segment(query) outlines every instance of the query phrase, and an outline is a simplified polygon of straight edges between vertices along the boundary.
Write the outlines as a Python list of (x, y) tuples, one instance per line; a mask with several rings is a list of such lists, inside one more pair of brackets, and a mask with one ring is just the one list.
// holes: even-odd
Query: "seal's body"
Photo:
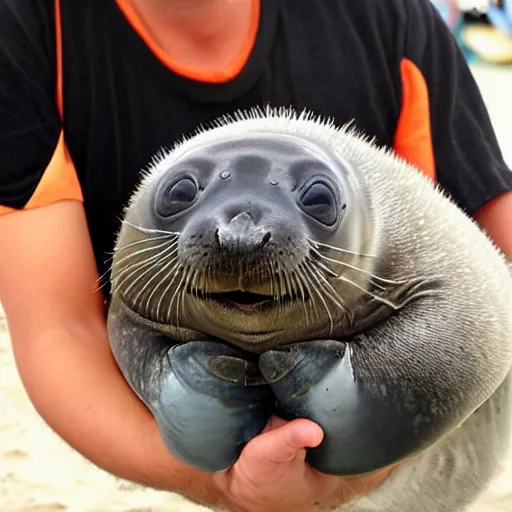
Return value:
[(249, 113), (197, 134), (155, 161), (127, 207), (113, 262), (109, 330), (113, 352), (128, 382), (154, 414), (169, 450), (187, 463), (212, 472), (230, 467), (248, 440), (260, 432), (273, 412), (288, 418), (308, 417), (324, 428), (325, 442), (308, 453), (308, 461), (322, 472), (344, 475), (364, 474), (403, 461), (378, 490), (343, 507), (342, 511), (456, 511), (464, 509), (487, 484), (507, 446), (511, 402), (512, 330), (512, 280), (506, 261), (476, 225), (417, 170), (347, 130), (288, 112)]

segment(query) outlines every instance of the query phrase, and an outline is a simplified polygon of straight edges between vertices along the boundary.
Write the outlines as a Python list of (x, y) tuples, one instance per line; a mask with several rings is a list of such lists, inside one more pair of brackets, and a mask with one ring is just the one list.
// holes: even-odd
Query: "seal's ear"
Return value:
[(115, 358), (129, 385), (150, 410), (156, 419), (163, 441), (171, 453), (186, 464), (208, 472), (214, 472), (228, 469), (238, 458), (246, 443), (263, 430), (271, 414), (275, 400), (273, 393), (262, 377), (257, 365), (246, 358), (244, 353), (224, 344), (207, 341), (193, 341), (181, 344), (148, 328), (136, 325), (114, 301), (110, 306), (108, 324), (110, 341)]

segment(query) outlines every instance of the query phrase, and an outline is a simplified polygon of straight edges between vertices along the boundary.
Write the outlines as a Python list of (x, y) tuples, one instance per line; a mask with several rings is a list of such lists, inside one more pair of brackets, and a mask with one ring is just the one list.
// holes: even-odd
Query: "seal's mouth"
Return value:
[(277, 297), (261, 294), (236, 290), (237, 291), (209, 293), (208, 295), (208, 299), (222, 306), (253, 311), (267, 309), (273, 307), (277, 300)]
[(239, 290), (225, 291), (207, 291), (199, 289), (194, 289), (189, 292), (199, 299), (215, 303), (221, 307), (226, 308), (250, 311), (254, 312), (267, 310), (276, 307), (282, 307), (293, 302), (300, 298), (294, 294), (288, 294), (279, 296), (273, 295), (269, 295)]

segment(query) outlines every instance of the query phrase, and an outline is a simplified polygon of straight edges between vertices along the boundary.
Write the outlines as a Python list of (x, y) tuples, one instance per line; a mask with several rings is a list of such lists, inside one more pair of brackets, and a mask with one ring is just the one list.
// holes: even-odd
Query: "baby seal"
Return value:
[[(440, 474), (448, 470), (439, 460), (455, 445), (459, 451), (472, 450), (474, 461), (451, 468), (476, 490), (486, 486), (506, 445), (510, 403), (510, 371), (512, 364), (512, 280), (507, 262), (480, 229), (419, 171), (351, 131), (304, 114), (271, 110), (237, 115), (201, 131), (155, 159), (126, 207), (113, 258), (108, 326), (113, 353), (127, 381), (155, 416), (168, 450), (186, 463), (210, 472), (231, 467), (248, 441), (263, 429), (270, 415), (311, 418), (325, 430), (324, 443), (308, 452), (307, 462), (324, 473), (359, 476), (405, 460), (392, 477), (436, 459)], [(414, 496), (407, 503), (392, 492), (374, 502), (379, 508), (387, 503), (394, 511), (417, 511)], [(435, 511), (456, 510), (467, 501), (460, 490), (450, 488), (449, 510), (435, 502)], [(429, 470), (424, 476), (422, 494), (441, 492)], [(367, 497), (366, 508), (347, 508), (342, 510), (372, 510)]]

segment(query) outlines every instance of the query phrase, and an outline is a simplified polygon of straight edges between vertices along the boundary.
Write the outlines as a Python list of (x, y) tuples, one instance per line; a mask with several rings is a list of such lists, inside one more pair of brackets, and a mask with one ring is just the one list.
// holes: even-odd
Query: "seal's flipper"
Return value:
[[(307, 460), (313, 467), (325, 473), (343, 475), (365, 473), (386, 465), (379, 461), (378, 451), (374, 456), (375, 432), (378, 428), (373, 416), (376, 411), (361, 407), (360, 399), (350, 366), (350, 353), (345, 343), (329, 340), (296, 343), (280, 350), (267, 351), (260, 356), (260, 370), (271, 386), (278, 401), (278, 414), (289, 420), (295, 418), (308, 418), (321, 426), (324, 432), (324, 440), (318, 448), (308, 449)], [(387, 421), (380, 417), (380, 422), (384, 428)]]
[(273, 393), (260, 374), (257, 364), (244, 358), (245, 354), (231, 347), (218, 343), (206, 341), (195, 341), (179, 344), (162, 334), (138, 325), (113, 301), (109, 309), (108, 326), (111, 346), (118, 365), (130, 386), (152, 413), (157, 421), (162, 438), (170, 452), (185, 463), (204, 471), (214, 472), (229, 468), (237, 459), (242, 449), (249, 440), (263, 430), (270, 416), (275, 400)]
[(259, 376), (257, 365), (244, 359), (242, 353), (223, 344), (211, 342), (190, 342), (172, 347), (168, 354), (171, 370), (162, 378), (161, 389), (155, 413), (164, 441), (172, 453), (186, 463), (205, 471), (213, 472), (227, 469), (236, 461), (246, 443), (262, 431), (270, 416), (275, 399), (270, 389)]
[[(458, 427), (488, 399), (504, 379), (510, 367), (510, 353), (503, 352), (503, 357), (481, 345), (478, 338), (470, 338), (469, 331), (462, 332), (448, 322), (439, 326), (439, 312), (449, 310), (444, 298), (430, 298), (415, 302), (386, 321), (365, 333), (355, 336), (346, 343), (331, 341), (315, 341), (298, 343), (279, 350), (266, 352), (260, 356), (260, 368), (263, 375), (270, 383), (285, 419), (301, 417), (310, 419), (323, 427), (325, 438), (319, 447), (308, 450), (307, 461), (321, 472), (339, 475), (357, 475), (370, 473), (397, 463), (424, 450)], [(493, 376), (479, 371), (484, 361), (494, 370)], [(406, 345), (414, 349), (403, 350)]]
[[(260, 356), (260, 367), (263, 374), (268, 380), (278, 400), (279, 414), (288, 420), (301, 417), (310, 419), (322, 427), (324, 431), (324, 440), (318, 447), (308, 450), (306, 461), (316, 469), (324, 473), (338, 475), (357, 475), (373, 472), (392, 464), (407, 454), (416, 451), (421, 444), (420, 440), (411, 435), (408, 418), (400, 416), (400, 404), (394, 401), (394, 397), (375, 396), (356, 380), (352, 365), (351, 344), (328, 340), (297, 343), (283, 350), (269, 351)], [(397, 436), (397, 432), (404, 433)]]

